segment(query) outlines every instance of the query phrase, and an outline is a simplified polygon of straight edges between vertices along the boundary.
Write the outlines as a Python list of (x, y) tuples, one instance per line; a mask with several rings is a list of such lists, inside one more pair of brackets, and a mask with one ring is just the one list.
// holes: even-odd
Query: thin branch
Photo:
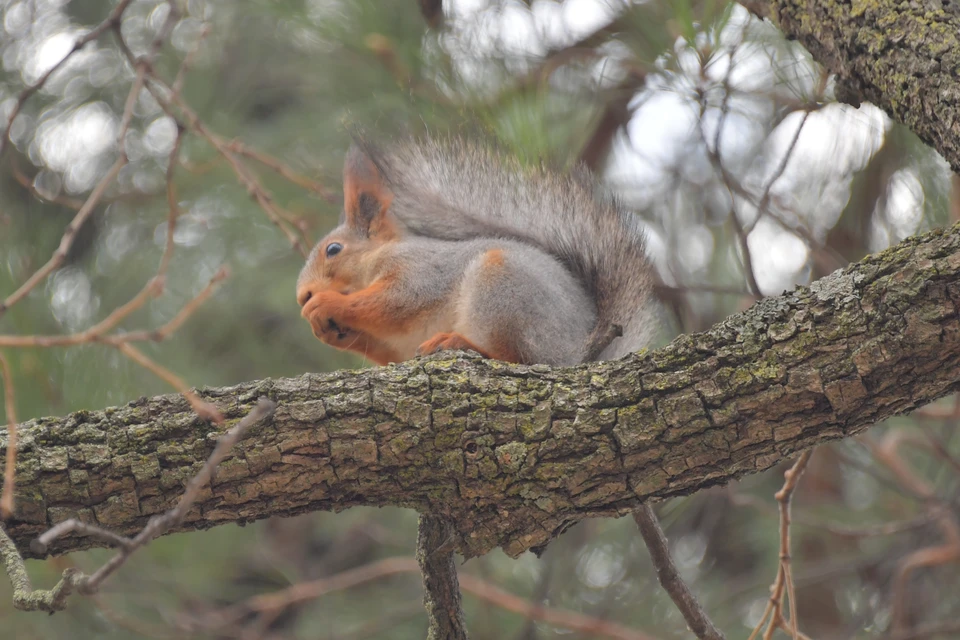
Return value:
[(891, 591), (892, 609), (891, 628), (895, 635), (907, 632), (906, 607), (908, 599), (910, 578), (913, 572), (924, 567), (939, 566), (960, 561), (960, 526), (953, 514), (953, 510), (939, 501), (932, 486), (912, 470), (899, 454), (899, 448), (904, 444), (927, 444), (916, 440), (909, 434), (901, 430), (895, 430), (886, 434), (878, 445), (868, 438), (861, 439), (876, 459), (890, 470), (905, 489), (925, 502), (931, 514), (935, 514), (937, 524), (941, 532), (942, 543), (925, 547), (911, 552), (901, 559), (893, 579)]
[(229, 270), (225, 267), (221, 267), (202, 290), (182, 307), (172, 319), (157, 329), (132, 331), (107, 335), (116, 325), (131, 313), (142, 306), (148, 299), (159, 294), (163, 286), (163, 279), (155, 277), (132, 299), (112, 312), (107, 318), (90, 328), (79, 333), (64, 335), (32, 335), (22, 336), (0, 335), (0, 347), (39, 347), (72, 346), (89, 343), (100, 343), (116, 346), (127, 343), (148, 341), (159, 342), (165, 340), (183, 324), (215, 291), (219, 284), (229, 276)]
[(306, 189), (321, 196), (329, 203), (337, 203), (337, 197), (324, 185), (292, 170), (278, 159), (264, 152), (250, 148), (237, 139), (227, 143), (226, 148), (240, 155), (250, 158), (271, 169), (290, 182)]
[(591, 635), (623, 640), (653, 640), (652, 636), (606, 620), (566, 610), (545, 607), (510, 593), (490, 583), (468, 574), (460, 575), (460, 585), (464, 591), (504, 609), (553, 626)]
[(0, 159), (6, 148), (12, 126), (15, 119), (28, 99), (43, 87), (53, 74), (57, 72), (73, 55), (89, 43), (98, 38), (107, 30), (119, 24), (123, 14), (132, 0), (121, 0), (101, 23), (76, 41), (70, 51), (58, 62), (53, 66), (35, 83), (24, 89), (20, 94), (7, 120), (3, 135), (0, 139)]
[(7, 520), (14, 512), (15, 471), (17, 446), (17, 427), (18, 421), (16, 415), (14, 385), (12, 377), (12, 370), (4, 353), (0, 351), (0, 373), (3, 377), (5, 410), (7, 422), (7, 431), (8, 437), (5, 463), (3, 492), (0, 498), (0, 518)]
[(144, 84), (145, 66), (141, 65), (137, 68), (137, 75), (128, 94), (117, 137), (118, 156), (115, 162), (96, 186), (67, 227), (56, 250), (46, 264), (31, 275), (25, 283), (0, 303), (0, 317), (11, 307), (18, 302), (61, 265), (66, 258), (78, 232), (92, 213), (110, 185), (127, 163), (128, 159), (124, 147), (124, 140), (133, 115), (133, 109), (140, 91)]
[(132, 539), (117, 534), (98, 526), (86, 523), (76, 519), (69, 519), (55, 525), (31, 542), (31, 549), (38, 554), (45, 554), (50, 543), (63, 536), (72, 533), (77, 533), (84, 536), (96, 537), (110, 545), (124, 549), (130, 549), (132, 545)]
[[(180, 96), (175, 93), (155, 74), (151, 73), (150, 80), (146, 86), (163, 110), (172, 117), (176, 117), (175, 110), (179, 109), (185, 118), (190, 129), (210, 143), (230, 165), (237, 177), (268, 217), (287, 237), (292, 247), (305, 257), (309, 251), (302, 240), (288, 225), (273, 201), (272, 196), (242, 162), (238, 159), (225, 140), (210, 131), (199, 117)], [(121, 45), (121, 49), (128, 57), (132, 55), (126, 47)]]
[[(760, 620), (748, 639), (753, 640), (762, 629), (769, 619), (769, 623), (763, 635), (764, 640), (769, 640), (777, 628), (788, 629), (795, 640), (806, 637), (798, 631), (794, 590), (791, 566), (790, 541), (790, 509), (792, 496), (812, 454), (812, 450), (807, 450), (801, 454), (796, 463), (784, 473), (785, 481), (783, 486), (775, 495), (780, 511), (780, 548), (778, 569), (775, 580), (771, 588), (771, 596)], [(786, 592), (792, 612), (789, 616), (789, 622), (783, 618), (783, 600)]]
[(692, 632), (701, 640), (725, 640), (724, 634), (715, 626), (694, 595), (684, 582), (671, 557), (666, 537), (652, 508), (646, 503), (632, 513), (649, 552), (660, 583), (680, 611)]
[(107, 578), (126, 562), (133, 553), (182, 522), (211, 478), (215, 469), (251, 426), (273, 415), (277, 403), (262, 397), (257, 405), (230, 430), (219, 439), (212, 453), (196, 475), (192, 477), (176, 506), (163, 514), (150, 519), (145, 527), (134, 538), (126, 538), (75, 520), (66, 521), (55, 526), (37, 538), (32, 546), (36, 549), (45, 550), (50, 543), (71, 532), (92, 536), (120, 546), (120, 551), (91, 575), (85, 575), (72, 568), (65, 571), (62, 579), (54, 589), (47, 591), (33, 591), (22, 559), (14, 543), (0, 527), (0, 552), (13, 585), (15, 606), (22, 610), (42, 610), (51, 612), (61, 610), (66, 606), (66, 599), (74, 589), (85, 595), (95, 595)]
[(118, 350), (132, 360), (166, 382), (184, 396), (196, 413), (202, 418), (220, 424), (225, 420), (215, 406), (199, 398), (179, 376), (151, 359), (127, 342), (120, 342), (115, 345)]
[(768, 181), (757, 204), (757, 218), (751, 228), (752, 228), (761, 217), (766, 214), (770, 199), (772, 187), (782, 175), (788, 165), (789, 161), (793, 156), (794, 151), (807, 120), (811, 114), (811, 110), (804, 110), (799, 124), (783, 157)]
[(183, 59), (171, 87), (174, 94), (177, 95), (181, 94), (183, 84), (187, 74), (193, 63), (210, 31), (210, 25), (205, 23), (192, 48)]
[(177, 166), (185, 130), (181, 122), (177, 121), (177, 134), (169, 158), (166, 174), (166, 193), (168, 210), (166, 240), (157, 275), (162, 277), (166, 273), (175, 249), (174, 234), (177, 221), (181, 213), (174, 183), (174, 171)]
[(455, 530), (439, 517), (421, 513), (418, 527), (417, 560), (422, 573), (424, 588), (424, 604), (428, 620), (427, 640), (453, 640), (464, 639), (468, 637), (464, 619), (454, 554), (454, 546), (448, 543), (456, 539)]
[(34, 590), (23, 559), (13, 542), (1, 524), (0, 526), (0, 556), (12, 585), (14, 608), (23, 611), (44, 611), (50, 613), (63, 610), (66, 606), (66, 601), (70, 594), (76, 589), (83, 574), (73, 568), (65, 570), (61, 579), (51, 590)]
[[(213, 612), (193, 630), (214, 631), (245, 621), (251, 613), (261, 614), (268, 613), (274, 614), (296, 604), (312, 600), (332, 592), (344, 590), (397, 574), (420, 572), (420, 566), (414, 558), (396, 557), (382, 560), (340, 573), (334, 576), (297, 584), (273, 593), (255, 596), (245, 601)], [(510, 593), (474, 576), (464, 574), (459, 576), (460, 587), (466, 592), (509, 611), (561, 628), (616, 640), (652, 640), (651, 636), (622, 626), (615, 623), (574, 612), (542, 606)]]

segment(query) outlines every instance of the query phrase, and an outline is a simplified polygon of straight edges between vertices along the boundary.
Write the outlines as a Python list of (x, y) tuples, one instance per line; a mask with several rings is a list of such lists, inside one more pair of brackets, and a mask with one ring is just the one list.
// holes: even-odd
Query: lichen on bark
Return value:
[(960, 171), (960, 13), (955, 2), (936, 0), (928, 2), (905, 2), (901, 0), (818, 0), (811, 2), (796, 0), (773, 0), (764, 3), (751, 0), (746, 5), (756, 12), (771, 18), (787, 37), (798, 40), (816, 60), (836, 74), (838, 99), (858, 106), (863, 101), (872, 102), (910, 129), (945, 158), (955, 171)]
[[(764, 300), (702, 333), (681, 336), (665, 347), (619, 360), (570, 368), (518, 366), (453, 352), (382, 368), (252, 382), (198, 392), (227, 416), (226, 428), (247, 413), (261, 395), (279, 403), (273, 419), (254, 426), (197, 501), (181, 529), (200, 529), (222, 523), (363, 505), (394, 505), (415, 508), (454, 525), (457, 549), (469, 558), (501, 545), (511, 556), (544, 544), (579, 519), (626, 515), (644, 500), (686, 494), (765, 469), (808, 447), (857, 433), (881, 419), (917, 407), (956, 389), (960, 376), (960, 318), (960, 227), (917, 236), (807, 287)], [(6, 528), (26, 556), (30, 539), (55, 523), (73, 516), (128, 535), (142, 528), (149, 517), (169, 509), (215, 445), (219, 430), (198, 418), (180, 396), (170, 395), (136, 401), (122, 407), (35, 420), (20, 425), (16, 514)], [(102, 544), (92, 538), (67, 537), (50, 546), (55, 554)]]

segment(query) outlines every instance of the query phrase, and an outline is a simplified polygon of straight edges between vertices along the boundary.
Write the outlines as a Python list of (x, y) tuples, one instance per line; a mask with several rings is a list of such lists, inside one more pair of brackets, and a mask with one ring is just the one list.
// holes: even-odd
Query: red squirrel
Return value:
[(615, 359), (645, 346), (655, 331), (651, 267), (645, 254), (643, 233), (636, 217), (600, 191), (591, 176), (581, 169), (568, 176), (524, 166), (481, 144), (462, 140), (424, 139), (378, 147), (360, 139), (349, 149), (343, 170), (344, 206), (339, 225), (313, 248), (297, 282), (297, 300), (316, 337), (335, 348), (353, 351), (380, 365), (446, 349), (470, 349), (488, 358), (526, 364), (571, 365), (591, 360)]

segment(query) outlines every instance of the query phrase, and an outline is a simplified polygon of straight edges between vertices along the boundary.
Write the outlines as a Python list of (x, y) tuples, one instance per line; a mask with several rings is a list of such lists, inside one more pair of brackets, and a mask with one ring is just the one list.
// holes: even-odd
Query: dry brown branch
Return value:
[[(795, 464), (784, 473), (785, 481), (783, 486), (775, 495), (780, 511), (780, 548), (778, 569), (775, 580), (771, 588), (771, 596), (760, 620), (748, 639), (753, 640), (767, 623), (767, 628), (763, 635), (764, 640), (770, 640), (777, 628), (781, 628), (790, 632), (795, 640), (806, 637), (798, 630), (791, 562), (790, 543), (790, 528), (791, 520), (790, 509), (792, 496), (812, 454), (812, 450), (807, 450), (800, 456)], [(787, 596), (790, 611), (786, 619), (783, 614), (783, 595)]]
[[(853, 538), (864, 538), (886, 536), (917, 530), (930, 524), (934, 518), (929, 514), (916, 517), (901, 521), (894, 521), (856, 527), (839, 526), (833, 523), (813, 520), (808, 518), (800, 519), (792, 516), (793, 525), (821, 530), (840, 537)], [(777, 515), (779, 510), (752, 496), (734, 493), (731, 497), (731, 503), (737, 506), (743, 506), (753, 508), (766, 514)]]
[(730, 219), (739, 243), (741, 259), (743, 264), (743, 271), (749, 288), (752, 294), (757, 297), (762, 297), (762, 293), (757, 282), (751, 253), (748, 241), (748, 235), (743, 224), (735, 209), (731, 213)]
[(623, 626), (613, 622), (571, 611), (546, 607), (510, 593), (490, 583), (468, 574), (460, 575), (461, 588), (472, 595), (506, 610), (519, 614), (527, 618), (584, 634), (621, 640), (652, 640), (652, 636)]
[[(230, 148), (229, 143), (219, 136), (210, 131), (192, 108), (161, 79), (152, 71), (149, 80), (145, 85), (166, 113), (177, 120), (177, 109), (181, 113), (192, 131), (209, 142), (232, 168), (239, 181), (247, 188), (248, 192), (263, 210), (274, 225), (284, 233), (293, 248), (305, 257), (309, 250), (295, 230), (289, 227), (285, 216), (274, 203), (272, 195), (262, 186), (256, 177), (236, 155)], [(120, 48), (130, 59), (133, 55), (124, 45)]]
[(90, 576), (71, 567), (65, 570), (59, 583), (51, 590), (33, 590), (23, 559), (5, 530), (0, 526), (0, 554), (14, 590), (13, 599), (15, 608), (26, 611), (42, 610), (50, 613), (64, 609), (69, 595), (74, 591), (87, 595), (94, 595), (106, 579), (123, 564), (132, 553), (180, 523), (194, 505), (200, 493), (200, 489), (208, 483), (216, 467), (230, 451), (250, 426), (273, 415), (277, 404), (262, 397), (257, 405), (229, 431), (220, 438), (213, 452), (201, 469), (188, 483), (184, 493), (174, 508), (150, 519), (145, 527), (134, 538), (126, 538), (75, 520), (69, 520), (55, 526), (35, 541), (35, 547), (44, 548), (59, 537), (71, 533), (94, 536), (120, 547), (120, 551)]
[(173, 178), (175, 169), (178, 163), (182, 143), (186, 128), (177, 120), (177, 134), (169, 158), (166, 174), (166, 194), (168, 210), (167, 227), (165, 245), (158, 270), (158, 277), (165, 275), (173, 255), (175, 245), (174, 238), (174, 233), (177, 221), (181, 213), (177, 197), (176, 189)]
[(46, 264), (31, 275), (25, 283), (0, 303), (0, 317), (11, 307), (25, 296), (63, 263), (66, 258), (78, 231), (91, 215), (107, 189), (128, 161), (124, 146), (124, 140), (132, 118), (134, 105), (144, 84), (145, 65), (141, 64), (137, 68), (136, 76), (126, 100), (117, 138), (118, 156), (116, 161), (92, 191), (82, 206), (67, 227), (57, 249)]
[(83, 36), (77, 39), (70, 51), (58, 62), (52, 67), (35, 83), (25, 88), (20, 94), (7, 120), (3, 135), (0, 139), (0, 159), (3, 156), (13, 123), (27, 100), (44, 86), (51, 76), (59, 70), (72, 56), (86, 45), (100, 37), (105, 31), (119, 26), (122, 16), (132, 0), (121, 0), (114, 8), (104, 21)]
[(128, 343), (149, 341), (158, 342), (165, 340), (183, 324), (214, 292), (219, 284), (230, 275), (227, 267), (221, 267), (202, 290), (182, 307), (172, 319), (156, 330), (141, 330), (108, 334), (120, 322), (131, 313), (142, 306), (148, 299), (157, 295), (162, 291), (163, 278), (153, 277), (142, 290), (132, 299), (109, 314), (107, 318), (86, 330), (77, 333), (64, 335), (30, 335), (24, 336), (0, 335), (0, 347), (14, 347), (18, 348), (35, 347), (75, 346), (80, 344), (99, 343), (115, 346)]
[(13, 514), (14, 508), (15, 468), (17, 444), (17, 427), (18, 421), (16, 415), (14, 385), (12, 377), (12, 370), (4, 353), (0, 350), (0, 373), (3, 377), (5, 410), (8, 428), (8, 444), (5, 461), (3, 491), (0, 500), (0, 519), (6, 520)]
[(17, 183), (27, 190), (36, 197), (51, 203), (66, 207), (71, 209), (78, 210), (83, 206), (85, 200), (59, 195), (53, 197), (41, 194), (34, 184), (33, 180), (21, 170), (17, 163), (15, 157), (11, 161), (12, 174)]
[[(251, 614), (274, 614), (293, 605), (315, 599), (326, 594), (351, 588), (394, 575), (406, 573), (420, 573), (420, 566), (414, 558), (396, 557), (386, 559), (343, 572), (334, 576), (297, 584), (273, 593), (255, 596), (243, 602), (212, 612), (188, 630), (210, 632), (237, 625)], [(474, 576), (464, 574), (459, 576), (460, 586), (466, 592), (506, 610), (558, 627), (581, 633), (618, 640), (651, 640), (650, 636), (608, 621), (569, 611), (541, 606), (510, 593)]]
[(468, 637), (463, 613), (454, 552), (455, 530), (441, 518), (427, 514), (421, 514), (419, 519), (416, 557), (423, 577), (424, 593), (424, 605), (428, 620), (427, 640), (464, 640)]
[[(126, 99), (117, 137), (117, 160), (96, 185), (65, 231), (59, 246), (47, 263), (33, 274), (22, 286), (0, 303), (0, 316), (25, 296), (64, 262), (78, 232), (100, 202), (107, 189), (128, 162), (125, 146), (125, 138), (133, 117), (134, 107), (145, 84), (145, 74), (179, 19), (179, 6), (174, 2), (168, 2), (170, 9), (163, 25), (152, 42), (148, 54), (139, 60), (130, 60), (135, 73), (134, 80)], [(87, 43), (98, 37), (109, 28), (115, 33), (119, 42), (125, 47), (121, 30), (121, 18), (130, 0), (124, 0), (119, 3), (105, 20), (92, 31), (77, 41), (71, 51), (36, 83), (22, 93), (8, 121), (8, 125), (0, 142), (0, 158), (9, 135), (10, 126), (26, 99), (42, 87), (56, 69)]]
[(229, 150), (254, 160), (271, 169), (284, 178), (293, 183), (321, 196), (329, 203), (335, 203), (339, 200), (331, 190), (324, 185), (292, 170), (280, 160), (266, 153), (252, 149), (238, 140), (233, 140), (226, 145)]
[(767, 182), (764, 188), (757, 204), (757, 217), (750, 226), (751, 230), (760, 219), (767, 214), (771, 195), (772, 187), (783, 174), (791, 159), (804, 127), (811, 113), (811, 110), (805, 109), (798, 125), (784, 155)]
[(277, 404), (263, 397), (258, 404), (230, 430), (219, 439), (213, 452), (197, 474), (189, 481), (183, 494), (174, 508), (150, 519), (145, 527), (133, 538), (127, 538), (76, 520), (61, 522), (36, 539), (33, 546), (41, 551), (61, 536), (71, 533), (94, 536), (120, 547), (120, 551), (92, 574), (86, 575), (72, 568), (65, 570), (62, 579), (54, 589), (47, 591), (33, 591), (23, 561), (6, 532), (0, 529), (0, 552), (14, 587), (14, 605), (21, 610), (42, 610), (50, 612), (61, 610), (66, 606), (66, 598), (74, 590), (86, 595), (94, 595), (107, 578), (127, 561), (130, 555), (180, 523), (194, 505), (202, 489), (210, 480), (215, 469), (252, 425), (272, 416)]
[(84, 224), (91, 214), (109, 185), (127, 162), (125, 154), (121, 153), (117, 160), (91, 194), (66, 229), (59, 246), (47, 263), (31, 275), (24, 284), (0, 303), (0, 316), (25, 296), (63, 263), (80, 227)]
[(657, 573), (658, 581), (680, 611), (692, 632), (701, 640), (724, 640), (725, 636), (713, 623), (696, 598), (684, 582), (672, 559), (666, 537), (652, 508), (647, 503), (633, 512), (633, 517), (644, 540)]
[(180, 95), (184, 81), (188, 72), (192, 65), (210, 31), (210, 25), (205, 23), (193, 47), (187, 54), (182, 61), (171, 87), (174, 95)]
[(913, 572), (921, 568), (940, 566), (960, 561), (960, 525), (953, 514), (953, 509), (940, 503), (932, 486), (913, 471), (899, 453), (900, 447), (905, 444), (917, 444), (924, 447), (927, 443), (901, 430), (895, 430), (886, 434), (878, 444), (867, 438), (861, 439), (877, 461), (885, 465), (903, 487), (926, 503), (929, 515), (935, 519), (943, 539), (942, 543), (912, 551), (900, 560), (891, 587), (892, 614), (891, 629), (894, 634), (902, 634), (908, 631), (907, 609), (910, 578)]
[(171, 371), (146, 356), (128, 342), (118, 342), (115, 346), (123, 354), (167, 383), (185, 397), (193, 410), (202, 418), (221, 425), (224, 419), (219, 410), (212, 404), (203, 400), (191, 390), (184, 380)]

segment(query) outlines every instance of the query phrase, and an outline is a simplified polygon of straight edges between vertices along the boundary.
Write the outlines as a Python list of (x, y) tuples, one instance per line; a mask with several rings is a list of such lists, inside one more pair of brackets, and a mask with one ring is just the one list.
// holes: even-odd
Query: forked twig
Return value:
[[(807, 450), (801, 454), (796, 463), (784, 473), (785, 481), (782, 487), (775, 495), (780, 511), (780, 548), (778, 569), (775, 580), (771, 588), (771, 596), (760, 620), (748, 639), (753, 640), (767, 623), (767, 628), (763, 635), (764, 640), (770, 640), (777, 628), (789, 630), (795, 640), (806, 638), (798, 629), (795, 595), (791, 564), (790, 541), (790, 512), (792, 496), (807, 465), (812, 454), (812, 450)], [(783, 610), (784, 594), (788, 599), (789, 611), (788, 618), (784, 619)]]
[(51, 590), (33, 590), (22, 557), (5, 531), (0, 526), (0, 553), (14, 588), (14, 605), (19, 610), (41, 610), (51, 612), (65, 609), (67, 597), (75, 590), (85, 595), (95, 594), (110, 575), (126, 562), (130, 555), (154, 539), (181, 523), (195, 503), (202, 489), (212, 478), (215, 469), (251, 426), (273, 415), (277, 403), (262, 397), (257, 405), (231, 429), (219, 439), (214, 450), (198, 472), (188, 483), (183, 494), (175, 507), (160, 515), (151, 518), (143, 529), (134, 537), (128, 538), (73, 519), (58, 524), (37, 538), (31, 546), (41, 553), (56, 539), (69, 533), (95, 536), (119, 545), (120, 551), (92, 574), (87, 575), (72, 568), (65, 570), (61, 581)]

